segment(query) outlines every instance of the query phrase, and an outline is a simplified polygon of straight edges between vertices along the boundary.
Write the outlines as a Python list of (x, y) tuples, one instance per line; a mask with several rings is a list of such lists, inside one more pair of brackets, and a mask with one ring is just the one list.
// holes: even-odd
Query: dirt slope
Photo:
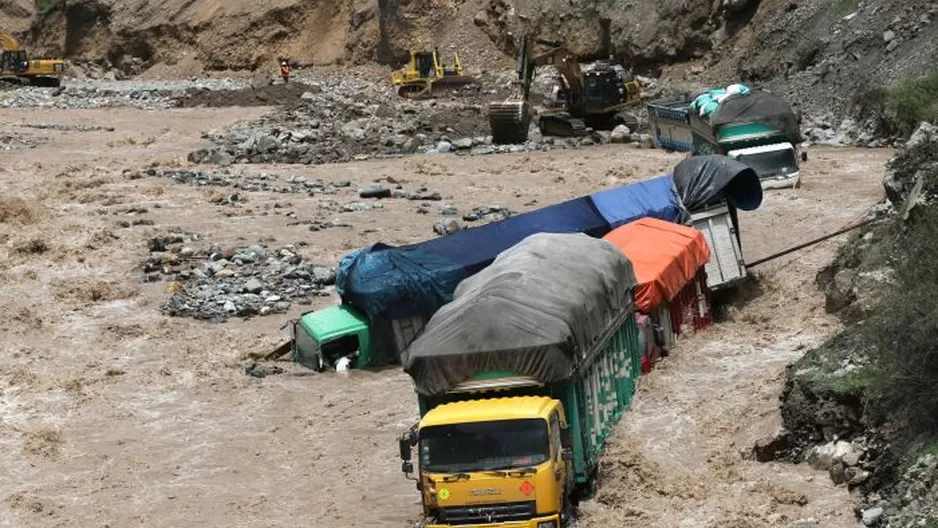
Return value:
[(0, 32), (7, 33), (19, 33), (28, 29), (33, 20), (35, 13), (35, 3), (31, 0), (0, 0)]
[[(207, 70), (252, 70), (262, 65), (267, 66), (281, 56), (288, 56), (301, 64), (330, 64), (346, 62), (394, 62), (406, 57), (407, 48), (439, 45), (444, 51), (451, 43), (465, 53), (468, 65), (482, 65), (489, 59), (498, 59), (494, 47), (471, 20), (481, 0), (418, 0), (406, 2), (395, 0), (277, 0), (261, 3), (243, 0), (73, 0), (39, 18), (29, 33), (28, 40), (45, 53), (63, 54), (73, 60), (106, 61), (128, 73), (138, 73), (159, 64), (166, 75), (172, 73), (171, 65), (182, 64), (187, 72), (192, 70), (191, 62)], [(1, 10), (11, 14), (18, 11), (11, 9)]]

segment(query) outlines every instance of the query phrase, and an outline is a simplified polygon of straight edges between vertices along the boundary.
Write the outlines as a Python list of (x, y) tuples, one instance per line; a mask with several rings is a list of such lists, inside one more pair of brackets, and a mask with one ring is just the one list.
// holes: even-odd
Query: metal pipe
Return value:
[(816, 239), (812, 240), (752, 262), (745, 264), (747, 268), (756, 266), (816, 244), (837, 236), (859, 228), (874, 222), (877, 218), (873, 218), (852, 226), (844, 228), (835, 232), (828, 234)]

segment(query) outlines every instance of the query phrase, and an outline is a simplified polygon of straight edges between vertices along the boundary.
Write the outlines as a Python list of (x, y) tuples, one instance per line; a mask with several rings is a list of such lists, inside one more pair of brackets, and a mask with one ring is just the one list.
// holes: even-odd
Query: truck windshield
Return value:
[(763, 179), (778, 176), (785, 176), (797, 172), (798, 168), (795, 155), (793, 149), (785, 149), (786, 150), (741, 155), (737, 157), (738, 161), (754, 169), (759, 177)]
[(547, 422), (542, 419), (522, 419), (433, 426), (422, 429), (420, 433), (421, 464), (424, 470), (435, 472), (461, 472), (511, 469), (538, 465), (548, 460), (550, 451)]

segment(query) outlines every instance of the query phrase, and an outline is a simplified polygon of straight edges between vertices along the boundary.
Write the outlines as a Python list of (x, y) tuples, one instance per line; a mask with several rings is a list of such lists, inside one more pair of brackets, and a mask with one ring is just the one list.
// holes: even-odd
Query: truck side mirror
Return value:
[(400, 457), (405, 463), (409, 463), (411, 459), (411, 440), (409, 434), (404, 434), (399, 440)]
[(402, 463), (402, 472), (406, 474), (404, 475), (409, 475), (413, 473), (413, 466), (412, 462), (406, 461)]
[(572, 429), (568, 426), (569, 427), (562, 428), (560, 432), (561, 446), (564, 449), (568, 449), (572, 448)]
[(665, 338), (664, 329), (659, 325), (654, 325), (653, 328), (654, 341), (657, 346), (662, 348), (666, 345)]

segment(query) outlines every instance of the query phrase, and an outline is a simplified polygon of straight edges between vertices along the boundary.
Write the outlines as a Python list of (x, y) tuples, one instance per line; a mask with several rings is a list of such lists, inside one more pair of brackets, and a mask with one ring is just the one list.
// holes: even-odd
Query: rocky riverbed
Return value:
[(336, 275), (333, 268), (305, 262), (301, 252), (306, 242), (280, 247), (270, 247), (260, 244), (237, 248), (203, 244), (198, 234), (175, 233), (151, 238), (148, 242), (149, 256), (140, 268), (147, 282), (167, 282), (166, 291), (172, 295), (161, 308), (162, 313), (176, 317), (189, 317), (221, 323), (231, 317), (249, 317), (283, 313), (289, 310), (293, 302), (302, 305), (311, 305), (314, 297), (331, 295), (327, 287), (335, 284)]

